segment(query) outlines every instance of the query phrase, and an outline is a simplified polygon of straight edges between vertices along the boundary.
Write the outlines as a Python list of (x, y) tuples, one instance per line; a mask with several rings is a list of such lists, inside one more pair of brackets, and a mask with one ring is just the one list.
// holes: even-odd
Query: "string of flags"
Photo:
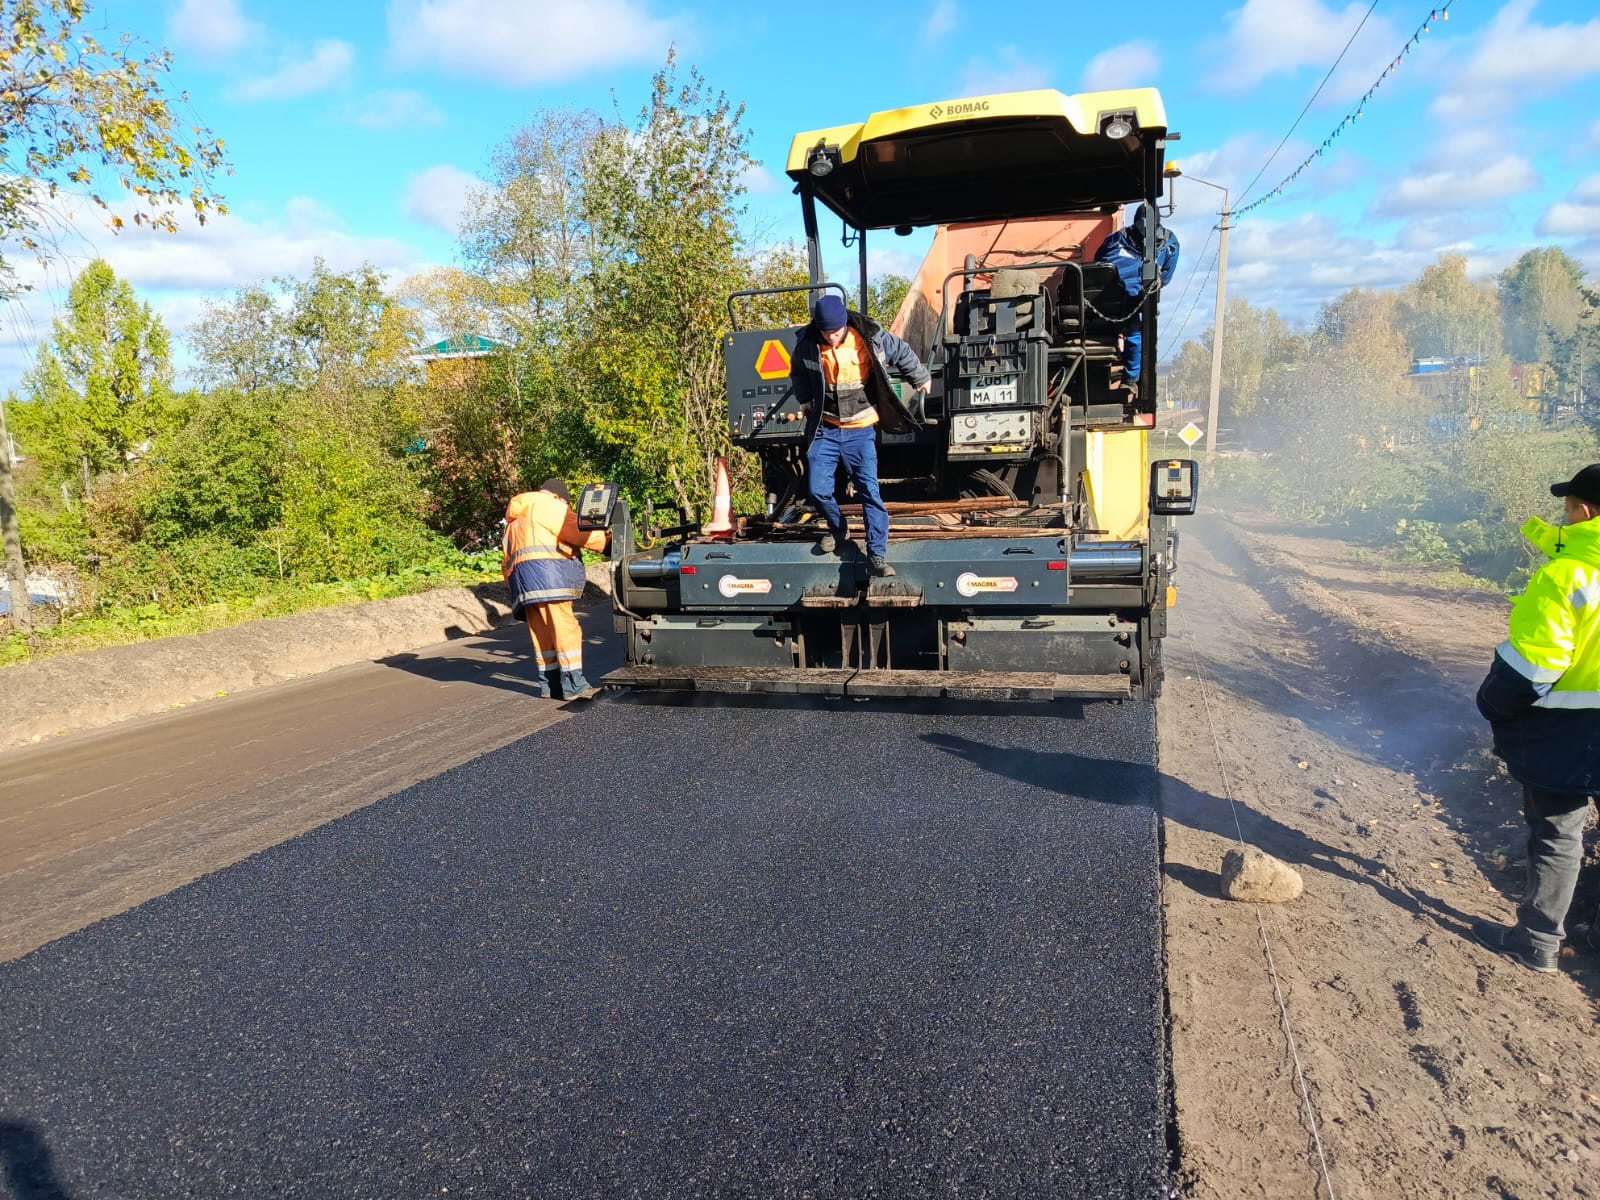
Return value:
[(1437, 22), (1448, 21), (1448, 10), (1456, 0), (1448, 0), (1434, 9), (1353, 108), (1315, 150), (1274, 188), (1232, 214), (1234, 220), (1280, 195), (1301, 176), (1314, 161), (1328, 151), (1345, 130), (1356, 122), (1383, 82), (1399, 68), (1403, 60)]

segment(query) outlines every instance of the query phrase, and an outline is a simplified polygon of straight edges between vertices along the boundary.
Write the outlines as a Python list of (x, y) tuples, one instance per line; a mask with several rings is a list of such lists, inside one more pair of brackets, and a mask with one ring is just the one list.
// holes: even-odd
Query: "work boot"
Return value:
[(837, 551), (837, 538), (831, 531), (824, 534), (817, 543), (818, 551), (824, 555), (834, 555)]
[(1527, 933), (1519, 926), (1503, 926), (1489, 921), (1477, 921), (1472, 924), (1470, 931), (1473, 938), (1483, 946), (1512, 959), (1530, 970), (1541, 973), (1553, 973), (1558, 971), (1556, 951), (1540, 949), (1533, 945)]
[(896, 575), (895, 569), (887, 563), (886, 558), (880, 554), (873, 554), (869, 556), (870, 571), (872, 576), (880, 578), (892, 577)]

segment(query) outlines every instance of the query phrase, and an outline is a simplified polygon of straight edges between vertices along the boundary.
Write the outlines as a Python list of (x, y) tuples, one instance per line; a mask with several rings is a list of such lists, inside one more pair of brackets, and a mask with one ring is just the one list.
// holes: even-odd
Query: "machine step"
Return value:
[(1126, 700), (1134, 694), (1128, 675), (1072, 675), (1043, 672), (983, 672), (798, 668), (628, 666), (611, 672), (600, 681), (607, 688), (724, 693), (795, 694), (895, 698), (935, 698), (1019, 701), (1084, 700)]

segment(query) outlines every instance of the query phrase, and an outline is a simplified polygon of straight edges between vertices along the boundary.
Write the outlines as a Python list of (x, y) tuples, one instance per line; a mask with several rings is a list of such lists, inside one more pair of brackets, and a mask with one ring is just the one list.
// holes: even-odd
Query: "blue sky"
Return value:
[[(995, 5), (947, 0), (804, 6), (713, 0), (103, 0), (87, 21), (96, 32), (127, 32), (174, 52), (173, 91), (188, 91), (196, 116), (225, 140), (235, 173), (220, 182), (232, 214), (175, 235), (106, 231), (96, 210), (68, 212), (63, 261), (47, 272), (27, 271), (37, 289), (0, 324), (0, 387), (15, 386), (74, 268), (99, 253), (182, 333), (207, 302), (280, 274), (305, 274), (318, 254), (338, 270), (371, 261), (393, 280), (456, 260), (454, 229), (463, 198), (499, 143), (537, 110), (572, 106), (635, 117), (670, 46), (745, 109), (759, 167), (749, 175), (749, 232), (760, 243), (798, 237), (798, 210), (781, 177), (790, 137), (802, 130), (865, 119), (870, 112), (968, 95), (1050, 86), (1069, 92), (1120, 86), (1158, 86), (1180, 141), (1168, 150), (1188, 174), (1231, 187), (1235, 205), (1348, 43), (1344, 61), (1247, 198), (1267, 192), (1323, 142), (1443, 0), (1220, 0), (1154, 0), (1117, 9), (1067, 3)], [(1347, 128), (1286, 193), (1241, 218), (1230, 243), (1229, 292), (1303, 320), (1350, 285), (1395, 287), (1447, 250), (1467, 254), (1473, 274), (1487, 278), (1532, 245), (1561, 244), (1600, 277), (1600, 14), (1593, 0), (1455, 0)], [(1179, 182), (1174, 223), (1186, 249), (1165, 321), (1191, 338), (1209, 324), (1209, 279), (1219, 192)], [(880, 234), (872, 269), (913, 271), (922, 242)], [(827, 261), (848, 278), (855, 258), (832, 240)]]

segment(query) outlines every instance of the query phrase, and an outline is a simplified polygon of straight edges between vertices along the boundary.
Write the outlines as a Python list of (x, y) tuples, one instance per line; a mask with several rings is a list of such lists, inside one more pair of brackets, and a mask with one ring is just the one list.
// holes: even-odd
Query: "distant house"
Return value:
[(1445, 394), (1460, 383), (1471, 379), (1485, 363), (1483, 356), (1469, 355), (1446, 358), (1415, 358), (1406, 378), (1418, 395), (1429, 398), (1436, 398)]
[(415, 360), (422, 366), (425, 382), (430, 386), (453, 387), (466, 387), (476, 380), (482, 368), (482, 362), (497, 353), (509, 349), (508, 345), (480, 335), (443, 339), (415, 355)]

